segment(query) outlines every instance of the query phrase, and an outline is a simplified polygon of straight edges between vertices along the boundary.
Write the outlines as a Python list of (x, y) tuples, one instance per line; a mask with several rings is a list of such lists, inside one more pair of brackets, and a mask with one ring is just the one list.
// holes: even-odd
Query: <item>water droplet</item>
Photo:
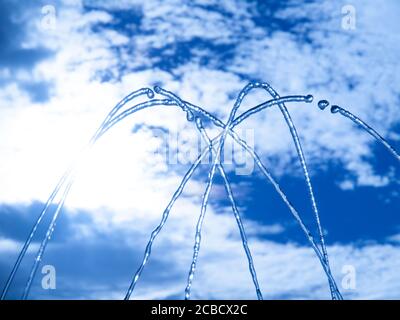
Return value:
[(339, 112), (340, 108), (339, 106), (335, 105), (334, 104), (331, 108), (331, 113), (335, 113)]
[(154, 98), (154, 94), (153, 90), (149, 89), (148, 88), (147, 95), (149, 99), (150, 99)]
[(322, 110), (323, 110), (327, 107), (329, 106), (329, 102), (326, 100), (320, 100), (318, 103), (318, 107)]
[(198, 128), (203, 128), (203, 124), (201, 118), (197, 117), (195, 119), (196, 124)]
[(162, 89), (160, 86), (154, 86), (154, 90), (156, 93), (160, 93)]
[(186, 117), (189, 122), (190, 120), (190, 122), (194, 120), (194, 116), (192, 112), (189, 110), (187, 110), (186, 113)]
[(309, 94), (310, 95), (305, 96), (305, 100), (307, 103), (311, 103), (313, 100), (313, 95)]

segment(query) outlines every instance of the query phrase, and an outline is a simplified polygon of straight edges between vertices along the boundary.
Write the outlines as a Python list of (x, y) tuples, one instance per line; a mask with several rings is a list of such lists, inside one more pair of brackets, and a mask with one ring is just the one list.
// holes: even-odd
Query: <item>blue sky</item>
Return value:
[[(226, 120), (239, 90), (251, 81), (267, 81), (282, 95), (314, 94), (313, 104), (287, 104), (299, 133), (310, 169), (334, 275), (340, 288), (346, 266), (354, 266), (356, 273), (356, 288), (341, 291), (347, 299), (391, 299), (400, 297), (400, 224), (399, 163), (381, 146), (347, 120), (318, 109), (316, 101), (326, 99), (355, 113), (379, 131), (391, 144), (400, 150), (400, 93), (398, 1), (386, 0), (379, 6), (373, 1), (193, 1), (145, 1), (126, 0), (111, 4), (107, 1), (60, 0), (56, 1), (1, 1), (0, 40), (3, 48), (0, 59), (0, 288), (4, 284), (25, 238), (57, 180), (89, 139), (103, 118), (116, 102), (133, 90), (160, 85)], [(57, 290), (42, 290), (39, 271), (30, 297), (36, 299), (122, 299), (141, 259), (148, 237), (189, 165), (189, 156), (174, 164), (153, 152), (165, 145), (196, 157), (198, 134), (180, 110), (158, 108), (135, 114), (110, 132), (82, 165), (42, 263), (54, 265), (57, 272)], [(321, 267), (296, 223), (272, 187), (256, 169), (245, 175), (238, 175), (234, 165), (226, 165), (245, 225), (264, 297), (271, 299), (329, 299), (329, 289)], [(193, 298), (214, 299), (255, 299), (255, 295), (236, 225), (221, 180), (217, 177), (206, 216), (203, 240), (192, 292)], [(170, 218), (155, 244), (151, 259), (133, 295), (137, 299), (182, 299), (192, 254), (195, 227), (207, 176), (208, 165), (203, 163), (173, 210)], [(271, 107), (240, 125), (237, 130), (258, 152), (313, 232), (317, 233), (305, 184), (290, 134), (278, 109)], [(11, 289), (9, 298), (20, 297), (33, 256), (45, 231), (42, 226)], [(357, 17), (354, 31), (343, 28), (342, 6), (351, 4)], [(239, 113), (269, 98), (260, 90), (247, 97)], [(46, 24), (46, 4), (55, 10), (55, 25)], [(208, 128), (211, 135), (218, 133), (215, 129)]]

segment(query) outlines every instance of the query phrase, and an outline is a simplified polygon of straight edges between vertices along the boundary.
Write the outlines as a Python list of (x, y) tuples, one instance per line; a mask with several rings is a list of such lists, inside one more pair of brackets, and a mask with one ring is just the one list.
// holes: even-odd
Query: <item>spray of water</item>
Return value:
[[(203, 138), (213, 150), (215, 153), (215, 159), (212, 167), (210, 171), (208, 183), (203, 199), (202, 208), (196, 228), (195, 241), (193, 257), (188, 277), (186, 290), (185, 291), (185, 299), (190, 299), (190, 293), (200, 247), (202, 223), (203, 223), (209, 196), (215, 171), (217, 168), (224, 181), (224, 185), (231, 203), (232, 209), (237, 223), (248, 262), (249, 268), (256, 291), (258, 299), (262, 300), (262, 294), (260, 289), (252, 256), (248, 244), (246, 235), (241, 218), (234, 199), (233, 193), (222, 164), (220, 158), (229, 125), (233, 120), (235, 114), (245, 96), (253, 86), (249, 83), (241, 92), (232, 110), (230, 118), (223, 132), (218, 146), (218, 150), (214, 150), (211, 143), (211, 140), (208, 136), (203, 126), (200, 118), (196, 118), (196, 126)], [(157, 88), (156, 92), (164, 95), (174, 100), (184, 110), (189, 110), (186, 112), (191, 112), (191, 107), (186, 105), (179, 97), (168, 91), (158, 88)]]
[(153, 243), (155, 239), (158, 235), (164, 226), (169, 216), (171, 210), (174, 204), (179, 197), (183, 191), (186, 184), (190, 179), (204, 157), (208, 154), (209, 148), (217, 141), (219, 141), (219, 136), (212, 141), (210, 141), (210, 146), (205, 148), (184, 176), (182, 181), (178, 187), (163, 213), (161, 221), (157, 226), (152, 232), (149, 240), (147, 244), (142, 262), (135, 274), (125, 297), (125, 300), (129, 300), (130, 297), (137, 283), (150, 256)]
[[(376, 139), (380, 143), (400, 162), (400, 155), (398, 151), (390, 144), (374, 129), (365, 122), (358, 117), (353, 114), (349, 111), (341, 107), (336, 105), (332, 105), (331, 110), (331, 114), (339, 114), (349, 119)], [(318, 103), (318, 107), (322, 110), (329, 106), (329, 102), (326, 100), (320, 100)]]
[[(203, 195), (201, 209), (196, 227), (192, 261), (190, 266), (185, 293), (185, 299), (189, 299), (200, 249), (202, 228), (214, 177), (217, 171), (221, 175), (241, 237), (242, 243), (248, 262), (249, 270), (255, 287), (257, 298), (262, 300), (262, 295), (253, 260), (240, 214), (228, 179), (221, 160), (221, 154), (224, 148), (225, 139), (229, 136), (251, 156), (267, 180), (271, 183), (286, 205), (294, 218), (302, 230), (319, 260), (328, 280), (332, 299), (342, 299), (331, 271), (318, 210), (302, 147), (294, 124), (284, 103), (299, 102), (311, 103), (314, 98), (310, 95), (304, 96), (300, 95), (280, 97), (277, 93), (269, 84), (256, 82), (249, 84), (240, 92), (232, 109), (226, 124), (204, 109), (181, 99), (173, 93), (158, 87), (153, 89), (143, 88), (129, 94), (116, 105), (108, 114), (89, 142), (87, 146), (61, 178), (51, 194), (43, 208), (25, 242), (8, 278), (2, 293), (1, 300), (5, 298), (30, 245), (44, 216), (49, 213), (51, 217), (51, 221), (37, 253), (23, 293), (24, 300), (28, 297), (32, 284), (48, 243), (51, 238), (61, 211), (73, 183), (77, 167), (98, 140), (112, 128), (124, 119), (141, 110), (157, 106), (167, 107), (172, 106), (177, 107), (186, 113), (186, 120), (195, 124), (197, 130), (208, 145), (201, 153), (185, 175), (164, 211), (160, 222), (151, 233), (150, 238), (145, 249), (143, 260), (136, 272), (124, 299), (129, 299), (150, 257), (153, 243), (167, 221), (173, 206), (183, 192), (185, 186), (194, 174), (203, 158), (212, 153), (215, 157), (209, 172), (205, 191)], [(318, 244), (287, 196), (262, 162), (258, 155), (233, 129), (250, 116), (274, 105), (278, 106), (284, 117), (292, 136), (303, 171), (319, 234), (320, 243)], [(376, 131), (350, 112), (338, 106), (332, 106), (331, 113), (338, 113), (348, 118), (364, 129), (381, 143), (400, 161), (399, 153), (383, 138)], [(274, 98), (251, 108), (235, 118), (236, 113), (246, 95), (252, 90), (258, 88), (265, 90)], [(206, 119), (214, 126), (222, 129), (218, 135), (211, 139), (203, 125), (202, 119)], [(137, 97), (146, 95), (149, 100), (127, 108), (126, 105)], [(317, 105), (324, 110), (330, 103), (322, 99)], [(155, 93), (166, 97), (166, 99), (155, 99)], [(57, 205), (52, 209), (57, 198)]]
[[(316, 223), (318, 229), (320, 242), (324, 259), (328, 269), (329, 274), (331, 272), (329, 262), (328, 255), (325, 243), (324, 236), (320, 220), (320, 217), (315, 197), (310, 177), (301, 143), (295, 126), (292, 120), (288, 110), (283, 102), (277, 105), (278, 106), (286, 122), (291, 134), (298, 156), (299, 161), (301, 165), (308, 190), (309, 197), (311, 201), (311, 205), (313, 210)], [(262, 88), (266, 90), (273, 98), (280, 98), (277, 92), (267, 83), (253, 83), (251, 88)], [(332, 300), (342, 299), (341, 293), (334, 289), (334, 285), (328, 277)], [(305, 97), (307, 102), (312, 102), (313, 100), (312, 94)], [(262, 108), (254, 109), (254, 113), (259, 112)]]
[[(241, 140), (233, 130), (234, 125), (227, 131), (230, 136), (255, 159), (261, 170), (271, 182), (289, 208), (296, 219), (300, 223), (300, 227), (304, 230), (307, 238), (314, 249), (318, 258), (319, 258), (328, 278), (333, 285), (336, 291), (339, 292), (330, 271), (322, 257), (323, 257), (319, 249), (314, 240), (302, 221), (298, 213), (288, 201), (286, 195), (283, 193), (278, 184), (271, 176), (254, 151), (242, 140)], [(175, 100), (182, 109), (187, 111), (188, 109), (194, 114), (198, 113), (212, 121), (213, 121), (214, 125), (223, 129), (226, 127), (220, 120), (211, 116), (201, 108), (185, 101), (183, 101), (178, 97), (172, 93), (161, 88), (157, 88), (156, 92)], [(250, 112), (245, 112), (246, 116), (241, 116), (237, 118), (242, 120), (234, 122), (237, 124), (244, 120), (247, 116), (256, 113), (252, 110), (256, 110), (260, 111), (266, 108), (281, 102), (311, 102), (313, 97), (307, 96), (289, 96), (265, 102), (251, 109)], [(255, 285), (258, 299), (262, 297), (258, 291), (258, 282), (255, 273), (252, 272), (253, 282)], [(249, 263), (249, 269), (252, 270), (253, 265), (250, 252), (245, 249)], [(257, 85), (251, 84), (244, 91), (248, 93), (252, 89), (257, 87)], [(138, 281), (139, 277), (137, 272), (132, 282), (133, 285)], [(243, 246), (246, 247), (247, 239), (242, 238)], [(140, 273), (143, 269), (144, 263), (139, 267)], [(147, 247), (151, 246), (154, 237)], [(143, 262), (146, 264), (147, 260), (146, 258)], [(144, 257), (148, 257), (147, 252)], [(198, 120), (201, 118), (195, 118)]]
[[(251, 252), (249, 247), (247, 238), (246, 234), (241, 218), (240, 214), (235, 201), (232, 189), (226, 175), (223, 165), (220, 162), (217, 167), (221, 176), (223, 180), (224, 186), (231, 204), (232, 210), (237, 223), (242, 241), (243, 246), (248, 261), (248, 265), (256, 291), (257, 297), (260, 301), (263, 299), (256, 272)], [(212, 146), (212, 142), (207, 133), (202, 125), (201, 121), (196, 121), (197, 127), (203, 138), (208, 144)], [(213, 147), (213, 151), (216, 155), (218, 153)]]

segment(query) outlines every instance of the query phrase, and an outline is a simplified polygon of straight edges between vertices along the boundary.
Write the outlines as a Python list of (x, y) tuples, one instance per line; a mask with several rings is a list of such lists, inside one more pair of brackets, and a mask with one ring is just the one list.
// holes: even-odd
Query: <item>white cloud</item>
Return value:
[(388, 238), (389, 241), (392, 242), (396, 243), (400, 243), (400, 234), (396, 234), (394, 235), (393, 235), (389, 237)]
[[(48, 296), (46, 292), (37, 291), (37, 298), (53, 298), (72, 297), (82, 299), (122, 299), (129, 284), (129, 279), (138, 266), (150, 233), (158, 221), (159, 217), (140, 217), (133, 213), (128, 220), (122, 222), (114, 220), (110, 211), (108, 217), (97, 210), (97, 215), (84, 222), (72, 219), (70, 229), (72, 233), (61, 242), (50, 244), (51, 257), (45, 256), (43, 262), (55, 264), (58, 270), (63, 270), (58, 289)], [(326, 278), (318, 261), (311, 248), (288, 243), (282, 244), (264, 240), (266, 234), (281, 232), (281, 226), (258, 226), (247, 223), (249, 242), (263, 295), (267, 299), (330, 299), (329, 290)], [(192, 295), (193, 299), (252, 299), (256, 297), (244, 252), (234, 217), (231, 213), (217, 214), (211, 205), (206, 216), (199, 259), (193, 284)], [(193, 248), (195, 222), (198, 215), (199, 208), (185, 199), (181, 199), (174, 208), (164, 229), (154, 243), (151, 258), (133, 294), (133, 299), (158, 299), (183, 297), (185, 284)], [(345, 299), (396, 299), (400, 290), (400, 279), (397, 271), (400, 266), (400, 252), (397, 245), (368, 243), (360, 246), (336, 244), (328, 247), (333, 274)], [(115, 259), (110, 250), (117, 248), (121, 255), (118, 273), (110, 274), (108, 264), (99, 264), (100, 255)], [(0, 251), (16, 253), (22, 244), (3, 238), (0, 242)], [(355, 271), (355, 287), (349, 289), (343, 286), (348, 269), (350, 265)], [(73, 270), (79, 267), (80, 277), (76, 277), (75, 271), (64, 270), (59, 266), (58, 257), (63, 257), (60, 261), (78, 259), (69, 263)], [(78, 248), (84, 252), (90, 248), (94, 252), (85, 254), (85, 258), (81, 264), (79, 256)], [(109, 248), (101, 248), (105, 243), (98, 239), (106, 239), (109, 243), (119, 241)], [(36, 244), (30, 249), (31, 253), (38, 249)], [(89, 275), (96, 268), (95, 278)], [(131, 262), (135, 256), (135, 265)], [(103, 277), (96, 276), (103, 273)]]
[[(326, 98), (355, 112), (385, 135), (393, 135), (391, 127), (399, 122), (397, 86), (400, 81), (397, 59), (399, 51), (394, 32), (397, 2), (377, 7), (374, 1), (354, 3), (360, 12), (358, 31), (350, 35), (339, 29), (340, 8), (329, 4), (302, 9), (306, 14), (313, 10), (332, 17), (326, 21), (315, 21), (311, 34), (314, 44), (298, 42), (292, 33), (282, 31), (271, 33), (251, 21), (252, 8), (240, 1), (239, 9), (226, 3), (223, 8), (231, 14), (229, 20), (221, 13), (169, 3), (133, 1), (135, 8), (139, 5), (143, 14), (142, 27), (148, 34), (137, 33), (130, 38), (118, 29), (95, 33), (91, 28), (94, 24), (112, 22), (114, 17), (100, 9), (84, 14), (80, 5), (60, 6), (56, 34), (31, 33), (30, 44), (43, 44), (56, 52), (53, 58), (41, 62), (32, 70), (18, 73), (8, 85), (0, 88), (0, 101), (4, 107), (0, 108), (0, 202), (15, 203), (45, 200), (57, 179), (90, 137), (104, 116), (119, 99), (133, 90), (160, 82), (168, 89), (226, 119), (237, 93), (246, 83), (239, 74), (268, 81), (282, 94), (314, 94), (316, 99)], [(68, 202), (71, 207), (91, 210), (97, 228), (104, 232), (119, 230), (143, 233), (154, 225), (181, 177), (175, 172), (164, 173), (162, 164), (154, 164), (148, 159), (149, 135), (145, 132), (130, 134), (133, 124), (143, 123), (179, 131), (187, 125), (182, 111), (159, 108), (158, 112), (144, 111), (127, 121), (102, 141), (79, 175)], [(324, 166), (327, 161), (341, 164), (356, 178), (338, 182), (345, 190), (357, 185), (384, 186), (392, 181), (392, 175), (381, 176), (375, 173), (370, 161), (373, 157), (371, 138), (343, 119), (320, 110), (314, 105), (289, 105), (311, 166)], [(247, 221), (261, 282), (267, 297), (328, 298), (326, 281), (310, 249), (289, 244), (284, 245), (258, 240), (261, 235), (275, 234), (283, 231), (280, 225), (265, 226)], [(231, 215), (215, 214), (216, 208), (210, 207), (205, 228), (204, 242), (193, 294), (199, 298), (235, 298), (254, 297), (234, 219)], [(359, 278), (357, 290), (347, 295), (353, 298), (394, 298), (400, 291), (398, 274), (398, 247), (387, 245), (371, 245), (360, 248), (336, 245), (330, 249), (335, 274), (339, 279), (342, 264), (354, 264)], [(177, 204), (169, 223), (171, 232), (163, 233), (164, 240), (173, 246), (165, 262), (180, 272), (186, 272), (191, 253), (193, 230), (205, 181), (194, 180)], [(295, 174), (297, 167), (293, 165), (294, 149), (282, 118), (276, 107), (250, 119), (244, 126), (256, 129), (256, 145), (262, 156), (274, 159), (274, 174)], [(191, 41), (198, 37), (217, 45), (231, 45), (234, 56), (233, 63), (222, 68), (211, 65), (202, 66), (192, 61), (180, 65), (171, 72), (148, 67), (163, 57), (148, 55), (149, 49), (171, 45), (171, 55), (177, 41)], [(28, 94), (16, 84), (31, 77), (34, 81), (49, 81), (54, 85), (49, 101), (32, 103)], [(161, 285), (139, 290), (139, 297), (160, 298), (178, 292), (179, 284), (165, 290)], [(263, 91), (250, 95), (239, 112), (269, 98)], [(145, 70), (119, 74), (120, 64), (129, 67), (145, 66)], [(98, 72), (110, 72), (113, 82), (100, 82)], [(125, 46), (133, 48), (133, 55), (124, 52), (119, 56), (113, 48)], [(16, 245), (7, 240), (1, 240), (0, 245), (5, 250), (15, 250)], [(93, 235), (92, 231), (82, 226), (78, 229), (80, 237)], [(125, 242), (144, 245), (146, 240), (134, 241), (132, 234)], [(214, 53), (207, 48), (195, 52), (209, 56)], [(294, 8), (287, 16), (303, 14)], [(195, 131), (187, 131), (189, 139), (195, 136)], [(123, 6), (128, 8), (132, 2), (124, 1)], [(350, 82), (354, 83), (354, 89), (347, 87)]]
[[(249, 244), (252, 252), (261, 288), (266, 299), (282, 298), (297, 299), (330, 299), (329, 290), (325, 276), (317, 259), (310, 248), (287, 244), (280, 244), (255, 239), (251, 239)], [(390, 245), (367, 245), (360, 247), (336, 245), (328, 248), (333, 272), (338, 285), (345, 299), (397, 299), (400, 288), (400, 280), (397, 274), (400, 259), (398, 247)], [(213, 223), (216, 217), (208, 215), (204, 239), (199, 259), (192, 292), (194, 299), (256, 299), (255, 292), (248, 269), (246, 259), (240, 241), (236, 238), (226, 237), (226, 231), (222, 233), (221, 224)], [(173, 274), (178, 270), (186, 276), (189, 266), (188, 259), (191, 255), (191, 249), (187, 245), (187, 250), (176, 250), (173, 246), (168, 249), (169, 254), (160, 258), (151, 258), (168, 260), (166, 268)], [(341, 284), (346, 274), (344, 266), (352, 265), (356, 272), (356, 288), (348, 289)], [(165, 286), (152, 285), (151, 289), (155, 294)], [(183, 295), (184, 284), (183, 277), (176, 281), (181, 284), (181, 294)], [(134, 296), (141, 299), (141, 290)], [(143, 291), (147, 285), (142, 285)], [(181, 255), (187, 255), (186, 259)]]
[(0, 251), (7, 252), (7, 251), (16, 252), (19, 248), (18, 243), (9, 239), (0, 239)]
[[(40, 42), (57, 51), (55, 57), (39, 64), (30, 72), (34, 79), (49, 81), (54, 85), (52, 98), (47, 102), (36, 104), (30, 102), (28, 96), (13, 84), (2, 88), (0, 92), (2, 102), (9, 107), (1, 110), (3, 120), (1, 145), (3, 176), (0, 188), (2, 200), (11, 202), (44, 198), (55, 177), (59, 176), (71, 157), (87, 141), (97, 124), (115, 102), (131, 90), (160, 81), (169, 89), (221, 116), (228, 115), (233, 98), (245, 83), (233, 72), (239, 72), (269, 81), (281, 94), (314, 93), (317, 98), (327, 98), (359, 114), (387, 136), (392, 125), (399, 121), (395, 85), (399, 83), (394, 56), (384, 56), (380, 48), (385, 48), (385, 52), (397, 51), (396, 44), (370, 32), (376, 24), (392, 38), (391, 15), (386, 16), (385, 21), (377, 21), (378, 12), (389, 6), (375, 8), (375, 3), (355, 4), (360, 10), (359, 27), (351, 37), (337, 27), (335, 20), (314, 21), (316, 28), (312, 34), (313, 39), (320, 47), (296, 41), (292, 34), (278, 31), (269, 36), (264, 28), (252, 25), (250, 8), (243, 4), (241, 10), (224, 9), (234, 16), (229, 20), (217, 12), (211, 13), (200, 7), (187, 11), (185, 6), (176, 7), (173, 2), (162, 4), (146, 2), (143, 8), (142, 29), (155, 31), (146, 35), (139, 33), (132, 40), (118, 30), (106, 30), (101, 33), (94, 33), (89, 26), (99, 22), (110, 22), (114, 17), (100, 9), (83, 14), (80, 5), (60, 7), (56, 32), (44, 38), (42, 33), (30, 32), (30, 40), (35, 44)], [(345, 120), (309, 105), (290, 106), (311, 167), (328, 161), (340, 163), (357, 178), (351, 183), (358, 185), (383, 186), (392, 181), (389, 177), (376, 175), (369, 161), (373, 156), (371, 152), (372, 139)], [(133, 61), (148, 58), (148, 50), (160, 40), (162, 45), (179, 40), (186, 41), (199, 37), (216, 43), (225, 42), (236, 45), (234, 62), (224, 71), (189, 63), (176, 68), (175, 73), (182, 78), (178, 81), (169, 73), (155, 69), (127, 74), (117, 84), (101, 83), (93, 78), (96, 72), (106, 69), (115, 75), (119, 56), (110, 48), (129, 44), (131, 40), (142, 43), (141, 49), (128, 59)], [(261, 154), (279, 160), (275, 164), (275, 174), (293, 174), (293, 166), (288, 166), (295, 155), (288, 132), (280, 115), (275, 108), (249, 120), (245, 126), (256, 129), (256, 145)], [(169, 127), (175, 130), (184, 124), (183, 116), (179, 119), (177, 111), (160, 114), (137, 115), (136, 120)], [(333, 15), (337, 8), (325, 4), (320, 6), (303, 7), (302, 11), (312, 10)], [(241, 110), (267, 98), (264, 93), (252, 94)], [(345, 80), (355, 78), (358, 84), (353, 91), (348, 89)], [(237, 28), (246, 30), (246, 40), (239, 35)], [(374, 60), (384, 59), (380, 65), (370, 63)], [(291, 16), (301, 14), (297, 9), (292, 9)], [(164, 18), (173, 12), (174, 19)], [(324, 29), (331, 30), (324, 36)]]
[[(1, 237), (3, 238), (0, 238), (0, 252), (3, 254), (8, 254), (12, 253), (13, 254), (17, 254), (20, 250), (23, 244), (20, 242), (5, 238)], [(30, 253), (37, 251), (39, 247), (37, 244), (33, 243), (29, 248), (27, 252)]]

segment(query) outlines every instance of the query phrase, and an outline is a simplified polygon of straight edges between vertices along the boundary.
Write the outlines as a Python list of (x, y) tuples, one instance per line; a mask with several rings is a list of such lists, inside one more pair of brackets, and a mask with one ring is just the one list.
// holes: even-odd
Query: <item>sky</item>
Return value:
[[(0, 290), (4, 285), (21, 248), (44, 204), (63, 173), (75, 160), (112, 107), (129, 93), (143, 87), (161, 86), (226, 121), (239, 91), (251, 81), (267, 82), (281, 95), (314, 95), (313, 103), (287, 103), (302, 143), (318, 205), (333, 274), (345, 299), (398, 299), (400, 295), (400, 166), (394, 157), (370, 136), (343, 117), (318, 108), (317, 101), (325, 99), (354, 113), (371, 125), (399, 151), (400, 147), (400, 109), (399, 25), (400, 3), (396, 0), (386, 0), (379, 4), (372, 0), (334, 1), (293, 0), (245, 1), (157, 1), (126, 0), (115, 2), (95, 0), (24, 1), (4, 0), (0, 3), (0, 264)], [(147, 241), (183, 176), (204, 146), (195, 127), (178, 108), (157, 107), (135, 113), (110, 130), (78, 165), (73, 185), (42, 261), (29, 298), (34, 299), (122, 299), (142, 259)], [(225, 148), (234, 151), (223, 162), (245, 227), (263, 295), (267, 299), (330, 299), (329, 287), (321, 266), (298, 225), (272, 186), (240, 148), (228, 139)], [(240, 237), (221, 178), (217, 174), (204, 221), (201, 249), (192, 290), (193, 299), (256, 299)], [(182, 299), (193, 251), (195, 229), (211, 163), (202, 163), (173, 208), (168, 221), (154, 243), (151, 257), (132, 295), (132, 299)], [(288, 128), (278, 108), (272, 107), (250, 117), (234, 130), (257, 152), (316, 237), (317, 230), (307, 189)], [(51, 218), (46, 216), (31, 245), (7, 297), (11, 299), (20, 299), (33, 260)], [(251, 92), (238, 110), (238, 114), (272, 97), (259, 89)], [(56, 289), (45, 289), (42, 285), (42, 266), (52, 265), (56, 273)], [(206, 131), (213, 137), (219, 130), (205, 122)], [(354, 281), (348, 286), (349, 269)]]

